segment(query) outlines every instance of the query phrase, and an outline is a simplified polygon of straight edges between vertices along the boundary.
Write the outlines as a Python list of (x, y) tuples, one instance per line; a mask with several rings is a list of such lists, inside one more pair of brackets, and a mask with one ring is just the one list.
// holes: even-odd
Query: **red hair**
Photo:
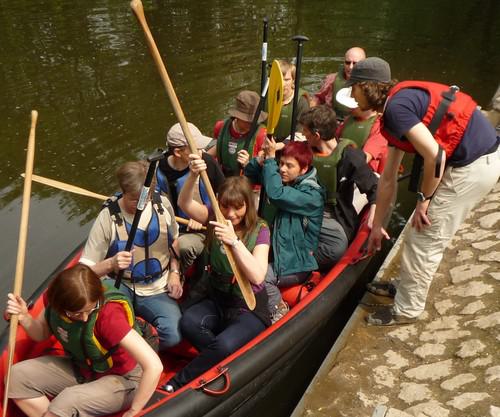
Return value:
[(311, 148), (307, 141), (293, 141), (286, 144), (282, 151), (282, 157), (291, 157), (295, 159), (298, 163), (301, 169), (308, 168), (312, 165), (313, 157), (313, 153)]

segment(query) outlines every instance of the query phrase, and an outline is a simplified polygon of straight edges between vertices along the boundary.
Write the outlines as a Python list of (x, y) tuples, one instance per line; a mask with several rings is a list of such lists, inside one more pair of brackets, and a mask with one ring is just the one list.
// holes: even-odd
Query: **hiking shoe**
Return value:
[(395, 314), (391, 306), (387, 306), (382, 308), (375, 312), (368, 315), (365, 319), (368, 325), (375, 326), (388, 326), (409, 324), (413, 323), (417, 321), (417, 317), (407, 317)]
[(271, 320), (272, 324), (273, 324), (282, 318), (290, 309), (287, 303), (283, 300), (281, 300), (279, 304), (276, 307), (274, 311), (271, 316)]
[(394, 298), (396, 294), (397, 290), (396, 286), (391, 282), (369, 282), (366, 287), (369, 292), (376, 295)]

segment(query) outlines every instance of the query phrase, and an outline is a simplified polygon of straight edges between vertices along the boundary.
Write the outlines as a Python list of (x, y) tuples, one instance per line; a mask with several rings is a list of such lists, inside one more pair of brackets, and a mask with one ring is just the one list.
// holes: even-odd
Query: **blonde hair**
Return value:
[(283, 77), (284, 77), (289, 70), (291, 72), (292, 80), (295, 81), (296, 70), (296, 66), (289, 61), (287, 60), (278, 60)]

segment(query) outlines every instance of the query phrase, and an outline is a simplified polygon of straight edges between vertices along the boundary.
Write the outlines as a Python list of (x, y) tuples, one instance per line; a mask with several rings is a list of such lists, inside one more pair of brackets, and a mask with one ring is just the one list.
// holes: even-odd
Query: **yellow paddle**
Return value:
[[(161, 56), (145, 18), (142, 2), (139, 0), (131, 0), (131, 7), (143, 30), (146, 38), (147, 43), (160, 75), (175, 114), (181, 126), (183, 132), (187, 140), (192, 153), (197, 153), (197, 149), (196, 144), (189, 128), (184, 114)], [(256, 304), (255, 296), (249, 281), (240, 272), (230, 249), (225, 243), (224, 245), (225, 251), (229, 262), (244, 299), (249, 309), (254, 311)], [(226, 221), (220, 210), (215, 194), (211, 185), (206, 171), (202, 171), (201, 177), (206, 189), (217, 221), (224, 224)]]
[[(24, 184), (22, 206), (17, 256), (13, 293), (16, 297), (21, 296), (24, 272), (29, 213), (31, 189), (31, 182), (34, 162), (35, 140), (35, 132), (38, 114), (34, 109), (31, 113), (31, 125), (28, 143), (25, 173), (26, 172)], [(10, 318), (9, 338), (7, 372), (6, 373), (4, 394), (2, 416), (5, 417), (7, 412), (8, 398), (8, 394), (11, 370), (14, 356), (16, 341), (18, 321), (18, 315), (16, 314)]]
[(283, 79), (281, 70), (278, 61), (274, 60), (272, 64), (270, 75), (268, 94), (268, 108), (267, 131), (268, 136), (272, 136), (280, 118), (283, 102)]
[[(268, 107), (267, 132), (268, 137), (272, 137), (279, 120), (283, 104), (283, 79), (281, 70), (278, 61), (274, 59), (270, 72), (268, 92)], [(267, 199), (264, 186), (262, 186), (259, 198), (259, 206), (258, 211), (260, 217), (264, 216), (265, 201)]]
[[(56, 188), (61, 190), (70, 192), (85, 196), (92, 197), (104, 201), (108, 199), (108, 196), (107, 196), (90, 191), (83, 188), (55, 180), (33, 174), (32, 177), (32, 181), (36, 182)], [(189, 220), (181, 217), (176, 216), (175, 218), (177, 222), (185, 225), (189, 225)], [(206, 230), (206, 227), (202, 227), (202, 230)], [(21, 174), (21, 176), (25, 177), (25, 174)]]

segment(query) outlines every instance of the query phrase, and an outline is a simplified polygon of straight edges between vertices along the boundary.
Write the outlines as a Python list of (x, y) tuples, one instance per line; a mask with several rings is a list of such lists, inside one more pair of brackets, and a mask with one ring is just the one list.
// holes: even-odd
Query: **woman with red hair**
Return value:
[(272, 139), (266, 139), (264, 146), (264, 158), (253, 158), (245, 169), (245, 174), (254, 182), (262, 182), (269, 200), (278, 210), (273, 225), (272, 247), (274, 256), (273, 262), (269, 265), (265, 280), (273, 322), (277, 321), (288, 311), (288, 307), (282, 298), (278, 287), (286, 287), (304, 282), (313, 270), (319, 268), (314, 256), (317, 247), (323, 215), (324, 201), (324, 188), (318, 183), (316, 169), (312, 166), (313, 154), (311, 149), (307, 142), (290, 142), (284, 147), (279, 163), (279, 167), (275, 158), (276, 152), (276, 142)]

